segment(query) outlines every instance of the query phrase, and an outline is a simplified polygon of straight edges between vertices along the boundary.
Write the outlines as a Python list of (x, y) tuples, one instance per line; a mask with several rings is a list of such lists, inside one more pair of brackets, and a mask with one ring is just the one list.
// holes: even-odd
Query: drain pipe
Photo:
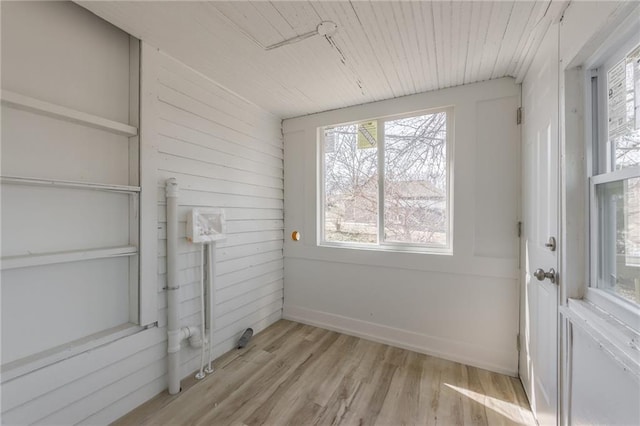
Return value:
[(169, 178), (166, 183), (167, 223), (167, 282), (168, 316), (167, 328), (168, 332), (168, 373), (169, 393), (173, 395), (180, 392), (180, 346), (181, 340), (179, 322), (179, 287), (177, 268), (176, 266), (178, 237), (177, 226), (178, 186), (176, 178)]
[(181, 375), (180, 370), (180, 356), (181, 342), (189, 338), (189, 344), (194, 347), (201, 347), (206, 343), (202, 341), (202, 333), (200, 327), (186, 327), (180, 328), (179, 319), (180, 295), (180, 288), (177, 265), (178, 257), (177, 247), (178, 243), (178, 217), (177, 217), (179, 189), (176, 178), (171, 178), (166, 181), (167, 225), (167, 283), (168, 317), (167, 325), (168, 341), (168, 390), (171, 395), (179, 393), (181, 389), (180, 384)]
[(207, 261), (208, 269), (207, 273), (208, 281), (208, 287), (207, 310), (208, 314), (206, 324), (208, 335), (207, 341), (209, 352), (208, 367), (204, 370), (208, 374), (215, 372), (212, 365), (213, 358), (215, 323), (215, 308), (216, 300), (215, 277), (216, 253), (216, 241), (207, 244), (208, 263)]

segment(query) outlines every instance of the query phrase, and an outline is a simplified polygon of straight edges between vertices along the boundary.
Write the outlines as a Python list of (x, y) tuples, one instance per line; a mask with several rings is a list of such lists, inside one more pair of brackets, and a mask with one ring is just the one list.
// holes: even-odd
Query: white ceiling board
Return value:
[(270, 3), (289, 24), (299, 36), (300, 35), (315, 30), (320, 20), (320, 18), (310, 2), (304, 1), (297, 1), (295, 2), (288, 2), (283, 8), (278, 2)]
[[(522, 63), (525, 62), (527, 53), (531, 51), (530, 48), (535, 29), (541, 22), (548, 7), (550, 2), (547, 1), (543, 2), (537, 2), (534, 4), (526, 24), (524, 27), (524, 31), (521, 31), (521, 36), (514, 57), (507, 68), (507, 72), (512, 76), (517, 76), (517, 69), (522, 66)], [(537, 50), (537, 45), (534, 49)]]
[(468, 82), (480, 81), (486, 79), (480, 77), (482, 72), (481, 65), (482, 58), (487, 44), (487, 39), (490, 28), (490, 19), (492, 11), (494, 7), (501, 7), (501, 5), (491, 2), (480, 2), (480, 10), (476, 13), (475, 18), (478, 22), (478, 30), (475, 49), (472, 53), (471, 58), (468, 59), (468, 65), (470, 73)]
[[(415, 5), (417, 5), (415, 16), (417, 20), (419, 30), (418, 35), (419, 39), (422, 40), (422, 45), (420, 48), (421, 55), (427, 59), (422, 61), (425, 67), (424, 71), (428, 77), (425, 79), (430, 91), (438, 88), (438, 76), (437, 61), (436, 46), (433, 40), (435, 30), (434, 29), (431, 4), (426, 2), (420, 2)], [(426, 56), (424, 55), (426, 51)]]
[[(544, 32), (561, 11), (563, 1), (502, 1), (490, 2), (438, 1), (313, 1), (227, 1), (205, 2), (176, 1), (172, 2), (148, 1), (80, 1), (82, 6), (188, 65), (233, 92), (280, 117), (285, 118), (506, 76), (523, 77)], [(330, 20), (338, 25), (337, 33), (331, 37), (316, 36), (268, 51), (262, 48), (313, 31), (322, 20)]]
[[(378, 60), (368, 35), (365, 31), (339, 31), (333, 37), (343, 56), (351, 59), (344, 63), (352, 75), (361, 93), (366, 97), (364, 87), (377, 87), (375, 93), (368, 94), (378, 100), (394, 97), (389, 81)], [(341, 28), (362, 27), (350, 3), (346, 2), (319, 2), (313, 4), (314, 9), (321, 19), (335, 22)]]
[(408, 26), (405, 37), (406, 43), (410, 50), (416, 52), (422, 52), (421, 54), (411, 55), (412, 63), (412, 67), (417, 75), (417, 91), (426, 91), (430, 90), (429, 79), (424, 78), (422, 74), (429, 73), (429, 63), (428, 52), (421, 34), (421, 13), (413, 6), (419, 6), (418, 2), (402, 2), (397, 4), (404, 21)]
[(535, 27), (532, 32), (531, 39), (529, 46), (529, 50), (519, 65), (516, 76), (517, 83), (521, 83), (525, 76), (532, 62), (536, 52), (546, 33), (550, 28), (552, 24), (559, 21), (570, 2), (568, 1), (560, 1), (558, 2), (549, 2), (548, 6), (543, 15), (537, 22)]
[(440, 8), (442, 39), (441, 45), (438, 46), (443, 53), (443, 66), (442, 81), (443, 79), (442, 87), (450, 87), (453, 85), (451, 80), (452, 68), (452, 38), (454, 21), (458, 20), (458, 16), (453, 20), (452, 7), (451, 2), (437, 2)]
[(277, 11), (270, 2), (262, 2), (257, 4), (251, 3), (249, 7), (237, 7), (242, 5), (238, 2), (225, 2), (214, 6), (209, 4), (210, 7), (214, 7), (234, 25), (251, 36), (258, 42), (264, 46), (272, 45), (288, 38), (295, 37), (297, 34), (289, 24)]
[(503, 41), (500, 46), (500, 50), (496, 62), (491, 78), (498, 78), (498, 73), (507, 68), (513, 59), (516, 52), (517, 45), (521, 36), (534, 4), (530, 2), (525, 2), (521, 3), (513, 3), (506, 30), (503, 37)]
[(482, 49), (482, 53), (480, 69), (480, 78), (485, 79), (490, 79), (495, 68), (501, 46), (502, 46), (506, 30), (514, 5), (510, 5), (511, 7), (492, 7), (485, 44)]
[(435, 76), (436, 80), (436, 87), (445, 87), (446, 85), (444, 74), (444, 39), (443, 28), (444, 24), (440, 2), (432, 2), (423, 5), (428, 14), (425, 24), (431, 27), (432, 34), (430, 38), (427, 38), (428, 42), (434, 46), (435, 53), (434, 57), (436, 68), (436, 72)]

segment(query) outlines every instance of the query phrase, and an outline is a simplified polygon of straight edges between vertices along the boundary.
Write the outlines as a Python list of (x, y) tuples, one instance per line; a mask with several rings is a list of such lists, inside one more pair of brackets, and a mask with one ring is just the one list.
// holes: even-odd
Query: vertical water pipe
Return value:
[[(173, 395), (179, 393), (181, 389), (180, 385), (181, 373), (180, 358), (181, 342), (189, 338), (189, 344), (195, 348), (203, 348), (204, 343), (204, 322), (201, 327), (191, 326), (180, 328), (179, 320), (180, 296), (180, 285), (178, 277), (178, 218), (177, 214), (178, 206), (179, 187), (175, 178), (170, 178), (166, 180), (167, 228), (167, 299), (168, 369), (168, 383), (169, 393)], [(201, 362), (204, 364), (204, 355)]]
[[(205, 288), (204, 277), (205, 259), (204, 252), (205, 254), (204, 244), (200, 244), (200, 259), (201, 263), (200, 272), (200, 285), (201, 313), (200, 311), (201, 319), (201, 338), (202, 342), (206, 344), (205, 331), (206, 318), (205, 309), (206, 304), (205, 299)], [(206, 348), (205, 344), (203, 344), (201, 348), (201, 355), (200, 370), (195, 376), (196, 379), (200, 380), (205, 377), (204, 367), (205, 361), (205, 354)]]
[(215, 286), (215, 275), (216, 253), (216, 242), (214, 241), (207, 244), (207, 249), (208, 259), (207, 264), (208, 268), (207, 272), (208, 284), (207, 312), (208, 312), (207, 320), (208, 334), (208, 342), (209, 356), (208, 365), (204, 372), (211, 374), (214, 370), (212, 365), (213, 355), (213, 351), (215, 324), (215, 305), (216, 301)]
[(178, 235), (177, 228), (178, 222), (177, 218), (178, 196), (179, 188), (175, 178), (169, 178), (166, 182), (167, 224), (166, 235), (167, 247), (167, 282), (168, 316), (167, 326), (168, 338), (168, 388), (169, 394), (176, 394), (180, 392), (180, 347), (181, 341), (179, 321), (179, 292), (180, 286), (178, 281), (177, 260), (177, 251)]

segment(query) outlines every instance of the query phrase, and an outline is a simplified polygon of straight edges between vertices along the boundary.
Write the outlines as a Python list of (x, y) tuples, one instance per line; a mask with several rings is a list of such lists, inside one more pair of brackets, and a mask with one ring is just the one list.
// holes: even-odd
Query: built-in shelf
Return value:
[(4, 270), (64, 263), (100, 259), (129, 256), (136, 255), (138, 251), (135, 246), (123, 246), (117, 247), (70, 251), (10, 256), (0, 258), (0, 270)]
[(0, 176), (0, 183), (7, 184), (21, 185), (42, 186), (83, 189), (116, 192), (133, 193), (140, 193), (140, 186), (114, 185), (85, 182), (32, 178), (28, 177), (6, 176)]
[(6, 90), (2, 90), (1, 99), (3, 104), (16, 108), (67, 121), (127, 136), (136, 136), (138, 133), (138, 129), (131, 125), (111, 120), (98, 116), (58, 105), (30, 97)]

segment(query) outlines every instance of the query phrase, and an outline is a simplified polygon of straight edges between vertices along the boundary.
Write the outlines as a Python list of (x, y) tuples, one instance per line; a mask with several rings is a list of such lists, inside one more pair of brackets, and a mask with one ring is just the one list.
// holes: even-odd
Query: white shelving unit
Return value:
[(71, 188), (104, 191), (130, 193), (134, 194), (140, 192), (140, 186), (114, 185), (86, 182), (57, 180), (11, 176), (0, 176), (0, 183), (7, 184), (21, 185), (42, 186), (65, 188)]
[[(47, 102), (7, 90), (1, 90), (1, 104), (15, 108), (94, 128), (129, 137), (134, 137), (138, 135), (138, 129), (133, 126)], [(117, 257), (134, 256), (138, 254), (138, 250), (136, 246), (127, 245), (127, 246), (45, 253), (37, 253), (0, 258), (0, 270), (4, 270), (46, 265)], [(0, 183), (11, 185), (23, 185), (126, 193), (137, 197), (142, 189), (138, 186), (117, 185), (87, 182), (47, 179), (17, 176), (0, 176)]]
[(131, 137), (138, 135), (138, 130), (136, 127), (80, 111), (47, 102), (10, 91), (6, 90), (2, 90), (1, 95), (1, 100), (3, 104), (16, 108), (67, 121)]
[(81, 250), (76, 250), (63, 252), (43, 253), (4, 257), (0, 259), (0, 270), (4, 270), (29, 267), (89, 260), (128, 256), (135, 256), (138, 252), (136, 246), (123, 246), (121, 247), (104, 248)]

